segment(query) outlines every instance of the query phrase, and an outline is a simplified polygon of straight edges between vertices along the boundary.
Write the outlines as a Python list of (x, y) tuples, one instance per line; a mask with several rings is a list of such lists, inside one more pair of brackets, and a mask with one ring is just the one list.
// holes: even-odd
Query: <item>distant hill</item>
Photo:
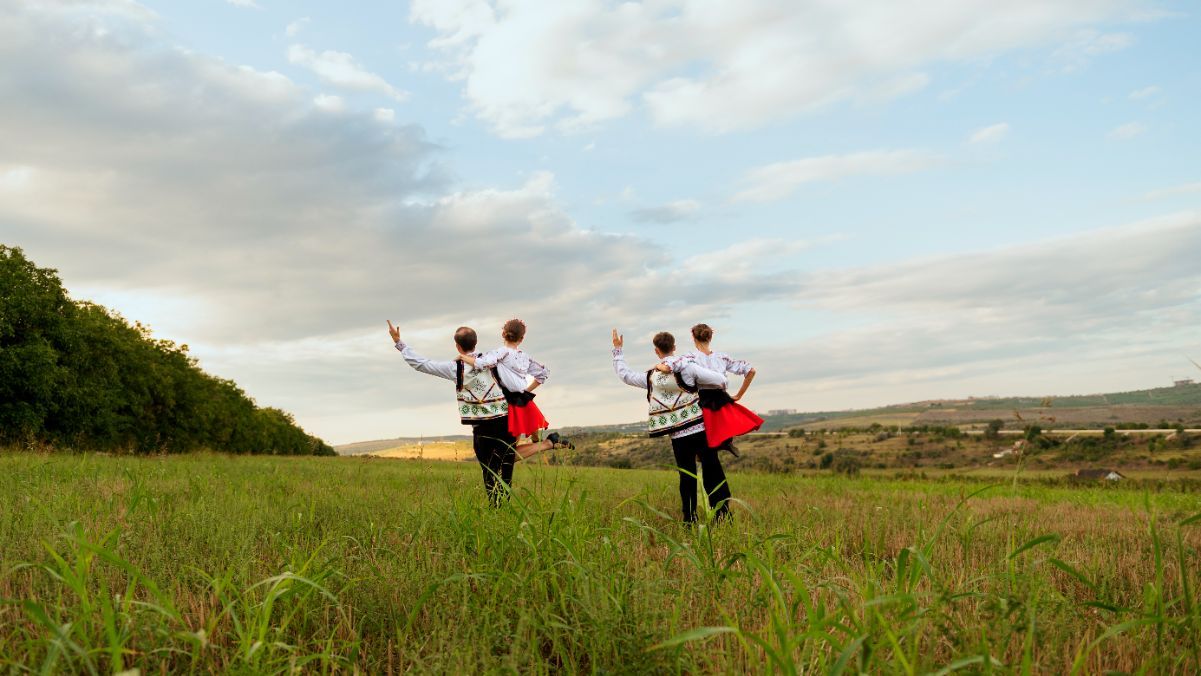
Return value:
[(1159, 421), (1195, 420), (1201, 417), (1201, 384), (1193, 384), (1124, 392), (1065, 396), (1023, 396), (933, 400), (893, 405), (878, 408), (766, 416), (764, 431), (777, 431), (794, 427), (820, 427), (824, 422), (836, 426), (848, 424), (869, 425), (874, 422), (887, 425), (932, 424), (961, 424), (983, 423), (993, 419), (1038, 421), (1042, 419), (1057, 424), (1069, 424), (1088, 427), (1114, 423), (1155, 423)]
[[(1100, 427), (1118, 423), (1152, 424), (1162, 421), (1194, 423), (1201, 422), (1201, 384), (1195, 384), (1113, 393), (1061, 396), (1020, 396), (933, 400), (905, 403), (875, 408), (764, 415), (763, 432), (777, 432), (794, 428), (809, 428), (882, 425), (969, 425), (1001, 419), (1012, 425), (1024, 420), (1040, 423), (1045, 427), (1056, 424), (1086, 427)], [(643, 421), (625, 423), (562, 428), (565, 434), (612, 435), (641, 434), (646, 429)], [(409, 437), (386, 440), (359, 442), (335, 447), (340, 454), (367, 453), (417, 443), (419, 438)], [(466, 434), (440, 437), (425, 437), (426, 441), (467, 439)]]

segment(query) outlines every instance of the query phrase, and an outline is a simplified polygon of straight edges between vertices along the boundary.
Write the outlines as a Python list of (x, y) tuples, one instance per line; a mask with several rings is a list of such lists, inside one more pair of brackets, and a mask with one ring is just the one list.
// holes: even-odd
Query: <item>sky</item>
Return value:
[(689, 326), (704, 321), (715, 327), (714, 348), (752, 361), (758, 375), (744, 403), (755, 409), (836, 410), (945, 397), (1072, 394), (1157, 387), (1198, 373), (1185, 356), (1201, 356), (1201, 23), (1195, 3), (1145, 0), (771, 1), (654, 0), (646, 2), (432, 0), (334, 3), (261, 0), (0, 0), (0, 240), (59, 272), (73, 298), (94, 300), (188, 348), (206, 371), (237, 381), (259, 404), (290, 410), (305, 429), (334, 443), (460, 432), (450, 384), (411, 371), (390, 344), (387, 319), (426, 357), (453, 358), (452, 331), (463, 323), (479, 330), (482, 349), (497, 346), (503, 321), (521, 316), (529, 327), (524, 349), (551, 369), (538, 401), (553, 426), (631, 422), (644, 415), (645, 399), (612, 374), (609, 329), (622, 331), (631, 366), (652, 366), (651, 335), (667, 329), (687, 348)]

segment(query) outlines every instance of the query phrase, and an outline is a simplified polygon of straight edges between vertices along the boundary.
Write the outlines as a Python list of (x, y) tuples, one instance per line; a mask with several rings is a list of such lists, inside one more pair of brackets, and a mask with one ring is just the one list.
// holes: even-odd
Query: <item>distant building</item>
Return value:
[(1097, 480), (1118, 481), (1125, 478), (1121, 473), (1115, 470), (1105, 469), (1081, 469), (1075, 474), (1075, 478), (1083, 480)]
[(773, 410), (769, 410), (766, 414), (769, 416), (793, 415), (797, 413), (797, 409), (777, 409)]
[(1194, 385), (1195, 381), (1192, 379), (1180, 379), (1174, 381), (1174, 387), (1185, 387)]

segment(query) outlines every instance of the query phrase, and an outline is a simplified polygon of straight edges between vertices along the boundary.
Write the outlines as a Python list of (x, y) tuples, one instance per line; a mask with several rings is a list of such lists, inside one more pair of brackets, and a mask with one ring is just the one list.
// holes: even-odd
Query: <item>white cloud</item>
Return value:
[(311, 22), (310, 18), (306, 16), (293, 21), (288, 24), (285, 30), (286, 37), (295, 37)]
[(1195, 193), (1201, 193), (1201, 182), (1194, 182), (1150, 191), (1144, 194), (1143, 198), (1147, 200), (1154, 200)]
[(263, 8), (254, 0), (226, 0), (227, 3), (234, 6), (242, 8), (259, 9)]
[(694, 217), (701, 208), (701, 203), (691, 199), (683, 199), (674, 201), (658, 206), (641, 208), (630, 212), (630, 217), (635, 221), (643, 223), (649, 223), (664, 224), (687, 220)]
[(1145, 100), (1156, 96), (1161, 92), (1160, 87), (1152, 85), (1130, 92), (1128, 98), (1131, 100)]
[(802, 240), (771, 238), (752, 238), (737, 243), (722, 249), (695, 255), (682, 261), (680, 267), (681, 273), (709, 276), (732, 276), (736, 279), (752, 273), (770, 263), (810, 248), (811, 243)]
[(395, 110), (388, 108), (376, 108), (373, 114), (376, 120), (385, 123), (390, 123), (395, 121)]
[(1132, 36), (1122, 33), (1106, 33), (1089, 29), (1080, 31), (1073, 39), (1056, 50), (1052, 55), (1052, 61), (1062, 73), (1071, 73), (1085, 68), (1095, 57), (1123, 50), (1133, 44)]
[(15, 191), (25, 189), (29, 185), (33, 172), (31, 168), (26, 166), (15, 166), (6, 168), (0, 167), (0, 190), (4, 190)]
[(997, 143), (1007, 135), (1011, 126), (1007, 123), (998, 123), (980, 129), (974, 132), (968, 141), (973, 144), (980, 144)]
[(835, 180), (852, 176), (871, 175), (891, 175), (911, 173), (934, 167), (943, 161), (940, 156), (926, 151), (903, 149), (868, 151), (849, 154), (811, 157), (765, 165), (748, 171), (740, 182), (744, 187), (734, 196), (733, 201), (767, 202), (782, 199), (790, 195), (801, 185), (812, 182)]
[(864, 395), (885, 403), (929, 397), (996, 393), (1087, 392), (1094, 381), (1098, 388), (1115, 388), (1117, 370), (1133, 372), (1121, 381), (1144, 387), (1170, 375), (1147, 367), (1177, 361), (1182, 347), (1195, 339), (1195, 327), (1201, 320), (1201, 268), (1194, 263), (1201, 248), (1201, 213), (1193, 212), (1017, 246), (812, 274), (802, 282), (801, 303), (853, 321), (850, 328), (833, 329), (789, 347), (788, 353), (806, 355), (803, 360), (779, 359), (771, 347), (750, 355), (758, 369), (784, 381), (802, 380), (808, 389), (835, 390), (859, 407), (865, 405)]
[(321, 81), (327, 84), (347, 89), (361, 91), (373, 91), (400, 101), (406, 100), (408, 94), (390, 84), (382, 77), (365, 69), (349, 53), (327, 50), (319, 53), (303, 45), (290, 45), (287, 55), (290, 62), (304, 67), (316, 74)]
[(1128, 122), (1112, 129), (1107, 134), (1107, 139), (1120, 141), (1133, 139), (1146, 133), (1148, 129), (1144, 124), (1137, 122)]
[(1059, 46), (1052, 61), (1062, 70), (1078, 69), (1097, 56), (1129, 45), (1129, 35), (1099, 32), (1093, 27), (1104, 22), (1131, 20), (1150, 0), (1077, 0), (1067, 3), (1018, 0), (1002, 3), (978, 0), (931, 4), (922, 0), (871, 0), (853, 3), (781, 3), (771, 0), (718, 3), (699, 0), (611, 3), (594, 0), (548, 3), (531, 0), (416, 0), (411, 7), (410, 20), (431, 27), (438, 35), (429, 45), (446, 56), (441, 68), (463, 84), (463, 93), (473, 112), (505, 137), (534, 136), (551, 128), (571, 132), (629, 114), (641, 105), (658, 124), (722, 132), (751, 128), (846, 100), (878, 101), (910, 93), (929, 85), (928, 66), (978, 60), (1017, 49)]
[(314, 106), (326, 112), (335, 113), (344, 112), (346, 108), (344, 100), (340, 97), (336, 95), (331, 95), (321, 94), (313, 99)]

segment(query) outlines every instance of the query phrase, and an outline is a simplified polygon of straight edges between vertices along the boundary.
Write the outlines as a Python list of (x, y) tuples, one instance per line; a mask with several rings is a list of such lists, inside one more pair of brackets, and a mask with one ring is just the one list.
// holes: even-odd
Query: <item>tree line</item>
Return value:
[(177, 453), (206, 449), (229, 452), (298, 455), (335, 455), (332, 447), (298, 427), (290, 414), (275, 408), (259, 408), (234, 382), (203, 373), (185, 346), (154, 338), (146, 326), (131, 323), (98, 304), (70, 300), (55, 270), (37, 267), (19, 248), (0, 245), (0, 445), (48, 446), (56, 450), (86, 450), (147, 453)]

